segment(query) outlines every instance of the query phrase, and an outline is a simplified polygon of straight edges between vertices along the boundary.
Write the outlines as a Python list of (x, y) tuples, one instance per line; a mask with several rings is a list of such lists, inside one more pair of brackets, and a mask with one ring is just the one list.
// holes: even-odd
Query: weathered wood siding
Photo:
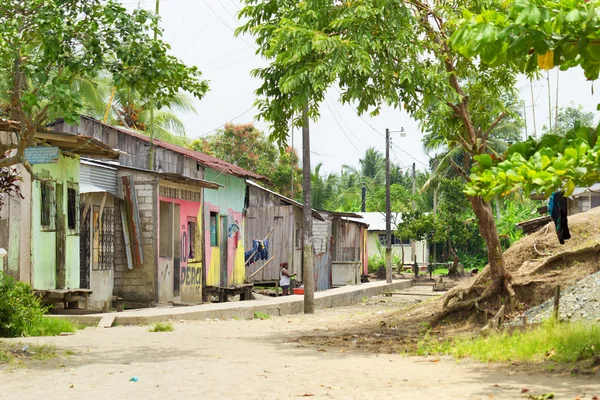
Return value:
[[(276, 257), (270, 264), (253, 277), (253, 282), (279, 281), (280, 263), (287, 262), (291, 271), (297, 273), (297, 279), (301, 281), (301, 260), (294, 259), (296, 252), (294, 240), (295, 230), (297, 222), (293, 206), (281, 204), (280, 198), (269, 192), (253, 186), (248, 186), (248, 206), (246, 214), (246, 229), (245, 248), (248, 252), (252, 247), (252, 239), (263, 240), (274, 227), (273, 232), (269, 238), (269, 257)], [(260, 268), (266, 261), (260, 260), (246, 268), (246, 274), (250, 275)]]
[[(123, 132), (111, 127), (89, 119), (81, 118), (78, 124), (69, 125), (65, 123), (59, 123), (51, 127), (55, 130), (70, 133), (78, 133), (95, 138), (114, 148), (120, 150), (128, 154), (119, 156), (119, 162), (121, 165), (148, 170), (150, 153), (150, 146), (148, 142)], [(154, 163), (156, 171), (167, 173), (176, 173), (193, 178), (203, 179), (205, 169), (194, 160), (184, 155), (168, 149), (156, 147), (154, 153), (155, 161)]]

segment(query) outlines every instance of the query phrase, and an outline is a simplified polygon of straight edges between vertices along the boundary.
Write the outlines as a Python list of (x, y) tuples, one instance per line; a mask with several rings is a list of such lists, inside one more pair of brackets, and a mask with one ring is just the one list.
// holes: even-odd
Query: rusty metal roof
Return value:
[[(72, 153), (87, 157), (106, 159), (117, 159), (120, 154), (101, 141), (91, 137), (83, 135), (78, 135), (62, 132), (49, 130), (42, 128), (37, 128), (35, 136), (36, 144), (41, 145), (47, 145), (59, 147), (61, 150), (68, 151)], [(19, 132), (21, 124), (17, 121), (13, 121), (0, 119), (0, 131), (9, 132)]]
[[(268, 178), (256, 173), (244, 169), (228, 162), (206, 154), (179, 146), (157, 139), (152, 142), (157, 146), (186, 156), (195, 160), (201, 164), (222, 173), (233, 175), (235, 176), (263, 181), (268, 181)], [(151, 138), (139, 132), (119, 126), (114, 126), (107, 124), (88, 116), (82, 116), (82, 117), (113, 129), (149, 143)]]

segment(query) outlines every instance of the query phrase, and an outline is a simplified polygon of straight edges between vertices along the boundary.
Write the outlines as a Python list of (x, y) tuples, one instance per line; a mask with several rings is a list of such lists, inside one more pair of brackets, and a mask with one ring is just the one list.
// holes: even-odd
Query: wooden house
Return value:
[[(318, 262), (323, 259), (331, 264), (331, 281), (332, 287), (356, 284), (361, 284), (361, 276), (368, 274), (367, 237), (367, 230), (368, 224), (361, 222), (362, 217), (355, 213), (319, 211), (328, 223), (313, 224), (313, 233), (316, 251), (318, 256), (315, 265), (315, 274), (319, 276), (326, 276), (325, 261)], [(319, 254), (329, 254), (330, 261), (325, 257)]]
[[(7, 196), (4, 200), (4, 204), (0, 212), (0, 246), (8, 250), (8, 261), (5, 265), (5, 273), (31, 285), (45, 300), (68, 303), (69, 306), (76, 306), (80, 294), (87, 298), (89, 291), (81, 291), (80, 278), (80, 252), (81, 222), (79, 217), (80, 181), (80, 156), (108, 159), (115, 159), (119, 154), (103, 143), (91, 137), (60, 132), (41, 130), (36, 135), (35, 146), (26, 149), (25, 156), (31, 165), (35, 176), (30, 175), (22, 165), (15, 166), (22, 178), (20, 185), (23, 198)], [(10, 124), (0, 123), (0, 134), (3, 140), (16, 141)]]
[(78, 125), (68, 125), (60, 121), (52, 125), (54, 129), (85, 133), (121, 151), (117, 166), (117, 181), (121, 198), (115, 208), (115, 236), (114, 293), (129, 303), (199, 303), (207, 294), (219, 292), (221, 288), (232, 288), (244, 283), (244, 225), (243, 214), (246, 178), (263, 181), (264, 177), (208, 155), (156, 139), (152, 144), (147, 136), (132, 130), (108, 125), (89, 117), (82, 117)]
[[(303, 240), (304, 225), (302, 204), (280, 194), (265, 188), (251, 180), (247, 180), (246, 209), (246, 225), (245, 248), (249, 250), (253, 248), (253, 240), (263, 240), (271, 233), (268, 239), (269, 245), (268, 250), (270, 259), (273, 255), (274, 259), (266, 268), (260, 269), (265, 261), (251, 263), (246, 269), (246, 275), (252, 275), (258, 270), (251, 282), (266, 284), (278, 282), (280, 278), (280, 263), (288, 262), (290, 272), (296, 273), (298, 281), (302, 282)], [(313, 221), (325, 221), (318, 211), (312, 210)], [(322, 290), (330, 288), (321, 286), (318, 290)]]

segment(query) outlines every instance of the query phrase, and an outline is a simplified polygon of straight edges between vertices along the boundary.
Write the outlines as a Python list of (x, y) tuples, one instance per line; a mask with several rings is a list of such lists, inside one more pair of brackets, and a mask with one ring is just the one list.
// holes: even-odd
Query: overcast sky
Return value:
[[(201, 100), (196, 102), (197, 115), (191, 114), (182, 115), (189, 137), (206, 136), (230, 121), (237, 123), (254, 122), (259, 129), (267, 131), (267, 126), (261, 121), (255, 121), (256, 109), (252, 107), (255, 99), (254, 91), (261, 83), (249, 75), (252, 69), (266, 65), (265, 61), (255, 54), (255, 45), (251, 36), (234, 37), (233, 30), (240, 26), (235, 16), (241, 7), (239, 0), (160, 0), (161, 25), (164, 30), (163, 39), (172, 46), (172, 54), (181, 59), (188, 65), (196, 65), (210, 82), (210, 92)], [(332, 88), (321, 107), (321, 119), (311, 124), (311, 145), (313, 166), (320, 162), (324, 163), (323, 171), (338, 173), (342, 164), (356, 165), (365, 148), (373, 146), (383, 152), (385, 148), (384, 129), (397, 130), (404, 128), (407, 134), (404, 138), (392, 133), (392, 145), (391, 159), (402, 166), (408, 166), (415, 162), (420, 170), (428, 164), (428, 156), (424, 153), (421, 142), (422, 135), (416, 122), (404, 112), (385, 108), (379, 117), (371, 118), (367, 116), (359, 117), (351, 106), (342, 106), (337, 100), (339, 93)], [(572, 102), (583, 105), (586, 110), (595, 111), (600, 100), (593, 93), (592, 83), (585, 80), (580, 69), (559, 73), (559, 107), (568, 105)], [(533, 92), (537, 130), (539, 134), (543, 126), (548, 124), (548, 85), (545, 78), (530, 85), (528, 80), (523, 77), (519, 85), (521, 96), (526, 103), (528, 132), (533, 135), (533, 121), (531, 88)], [(121, 0), (130, 10), (138, 6), (154, 10), (155, 0)], [(553, 111), (555, 106), (557, 69), (550, 71), (550, 92)], [(301, 152), (301, 135), (297, 130), (294, 134), (294, 147)]]

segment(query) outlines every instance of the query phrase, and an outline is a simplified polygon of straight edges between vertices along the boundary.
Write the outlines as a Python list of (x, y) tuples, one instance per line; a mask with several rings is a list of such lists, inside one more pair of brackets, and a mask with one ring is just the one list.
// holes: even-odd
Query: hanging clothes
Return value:
[(265, 241), (260, 241), (261, 245), (259, 252), (260, 252), (260, 259), (263, 260), (267, 260), (268, 258), (268, 249), (269, 241), (267, 240), (263, 240)]
[(261, 259), (260, 256), (260, 241), (254, 239), (252, 243), (253, 245), (252, 249), (244, 253), (246, 266), (248, 266), (252, 264)]
[(552, 193), (548, 201), (548, 212), (554, 222), (559, 241), (562, 245), (567, 240), (571, 238), (570, 232), (569, 232), (567, 215), (568, 207), (567, 199), (563, 195), (563, 191)]

